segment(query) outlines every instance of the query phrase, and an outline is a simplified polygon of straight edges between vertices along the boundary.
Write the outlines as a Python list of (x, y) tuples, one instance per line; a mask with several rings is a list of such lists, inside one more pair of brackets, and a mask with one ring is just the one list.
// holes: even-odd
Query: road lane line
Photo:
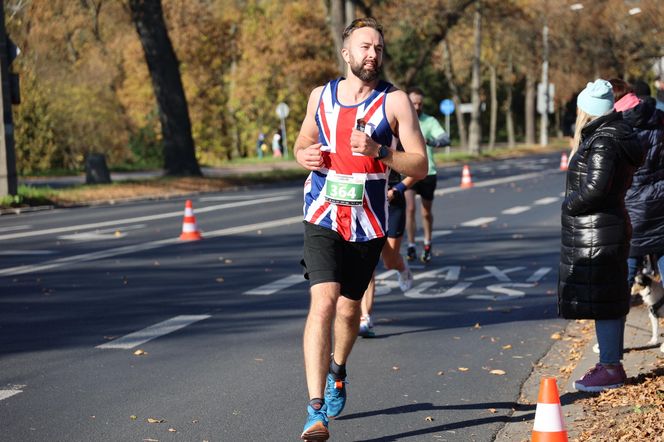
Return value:
[(0, 401), (8, 398), (20, 393), (22, 393), (22, 390), (0, 390)]
[(560, 198), (558, 197), (547, 197), (539, 199), (535, 201), (534, 200), (534, 204), (539, 205), (546, 205), (551, 204), (555, 202), (559, 201)]
[(302, 274), (294, 274), (286, 277), (261, 286), (245, 292), (242, 295), (265, 296), (271, 295), (279, 291), (301, 283), (306, 281)]
[[(483, 181), (475, 182), (473, 188), (477, 188), (493, 186), (518, 181), (540, 178), (543, 176), (562, 172), (556, 169), (551, 170), (545, 170), (537, 172), (523, 174)], [(456, 187), (452, 187), (448, 188), (438, 189), (434, 192), (435, 195), (440, 196), (467, 190), (466, 188)]]
[(0, 232), (6, 232), (20, 230), (26, 230), (30, 228), (32, 226), (28, 225), (21, 225), (19, 226), (15, 226), (0, 228)]
[(477, 227), (494, 221), (497, 219), (494, 217), (481, 217), (479, 218), (478, 218), (461, 223), (461, 226), (468, 227)]
[(0, 252), (0, 256), (17, 256), (38, 255), (46, 255), (55, 253), (54, 251), (48, 250), (2, 250)]
[[(132, 218), (77, 225), (72, 225), (64, 227), (46, 229), (27, 232), (19, 232), (11, 234), (0, 235), (0, 241), (3, 240), (29, 237), (80, 230), (91, 229), (102, 227), (122, 225), (154, 220), (183, 216), (183, 210), (178, 211)], [(196, 209), (196, 214), (199, 214), (219, 210), (281, 201), (291, 199), (291, 196), (277, 196), (267, 198), (257, 199), (249, 201), (242, 201), (217, 205)]]
[[(178, 237), (160, 240), (139, 244), (126, 246), (84, 254), (65, 257), (39, 264), (19, 266), (10, 268), (0, 269), (0, 276), (11, 276), (18, 275), (51, 269), (64, 266), (70, 264), (95, 260), (149, 250), (171, 245), (182, 244), (182, 241)], [(254, 231), (258, 230), (283, 226), (302, 222), (302, 215), (271, 221), (216, 230), (204, 233), (204, 238), (210, 238), (226, 236)]]
[(131, 349), (156, 338), (174, 332), (191, 324), (211, 317), (211, 315), (181, 315), (153, 325), (136, 332), (124, 336), (109, 342), (96, 346), (96, 348), (105, 349)]
[[(452, 234), (452, 230), (434, 230), (431, 235), (432, 236), (432, 240), (437, 237), (444, 236)], [(424, 241), (424, 236), (417, 236), (416, 238), (416, 242), (420, 242)]]
[(522, 213), (527, 211), (530, 210), (530, 206), (517, 206), (504, 210), (500, 213), (510, 215), (514, 215)]
[(256, 195), (239, 194), (216, 196), (211, 196), (201, 197), (197, 200), (201, 202), (226, 201), (247, 200), (251, 199), (260, 198), (272, 197), (277, 196), (291, 196), (295, 193), (291, 190), (287, 190), (289, 191), (273, 192)]
[(75, 241), (87, 241), (104, 240), (121, 238), (126, 236), (126, 232), (134, 230), (139, 230), (145, 228), (146, 224), (139, 224), (135, 225), (131, 225), (121, 228), (102, 229), (89, 232), (84, 232), (67, 235), (62, 235), (58, 236), (58, 239)]

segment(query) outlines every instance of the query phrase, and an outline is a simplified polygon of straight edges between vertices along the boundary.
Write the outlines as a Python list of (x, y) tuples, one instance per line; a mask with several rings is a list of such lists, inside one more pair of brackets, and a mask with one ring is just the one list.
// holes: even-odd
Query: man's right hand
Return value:
[(323, 143), (316, 143), (304, 148), (298, 149), (296, 153), (296, 159), (299, 164), (307, 170), (316, 171), (320, 170), (324, 164), (322, 155), (320, 149)]

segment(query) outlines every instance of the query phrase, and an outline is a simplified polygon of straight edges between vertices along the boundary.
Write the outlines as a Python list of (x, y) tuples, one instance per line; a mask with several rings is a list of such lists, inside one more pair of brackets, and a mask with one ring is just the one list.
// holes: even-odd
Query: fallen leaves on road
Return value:
[(493, 408), (489, 408), (488, 411), (493, 414), (497, 413), (497, 409)]
[(431, 416), (427, 416), (425, 419), (425, 421), (429, 422), (433, 422), (434, 420), (435, 419)]
[(132, 415), (131, 414), (130, 419), (135, 421), (136, 419), (137, 421), (137, 417), (136, 415)]
[(462, 372), (465, 372), (469, 370), (469, 368), (465, 367), (458, 367), (458, 370)]
[(503, 346), (502, 345), (502, 349), (507, 350), (512, 348), (512, 345), (508, 344)]
[(503, 370), (497, 369), (493, 369), (495, 370), (492, 370), (488, 373), (501, 376), (506, 374), (507, 373)]
[(164, 419), (156, 418), (155, 418), (150, 417), (146, 419), (147, 422), (152, 424), (157, 423), (164, 423), (165, 421)]
[(143, 356), (148, 354), (148, 353), (141, 349), (138, 349), (132, 353), (136, 356)]
[(442, 376), (444, 375), (444, 371), (438, 371), (437, 374), (437, 376)]
[(562, 338), (562, 337), (561, 333), (558, 332), (551, 334), (550, 338), (554, 340), (561, 340)]

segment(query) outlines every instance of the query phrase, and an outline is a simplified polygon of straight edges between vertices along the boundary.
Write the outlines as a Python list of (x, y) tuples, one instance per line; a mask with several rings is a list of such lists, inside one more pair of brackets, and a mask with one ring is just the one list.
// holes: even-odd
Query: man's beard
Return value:
[(360, 79), (365, 82), (371, 82), (378, 78), (382, 67), (375, 62), (374, 61), (375, 70), (369, 70), (364, 68), (364, 63), (356, 63), (354, 58), (350, 55), (350, 68), (352, 73)]

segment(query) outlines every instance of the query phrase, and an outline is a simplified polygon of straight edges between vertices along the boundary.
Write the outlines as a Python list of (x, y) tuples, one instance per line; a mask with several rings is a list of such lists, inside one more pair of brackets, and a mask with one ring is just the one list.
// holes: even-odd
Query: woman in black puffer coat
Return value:
[(600, 351), (600, 363), (574, 384), (575, 388), (584, 391), (598, 391), (623, 385), (626, 375), (621, 365), (625, 315), (629, 312), (630, 298), (627, 282), (627, 262), (631, 232), (630, 221), (624, 203), (625, 194), (631, 183), (633, 174), (643, 161), (644, 150), (638, 142), (632, 127), (623, 120), (621, 113), (613, 112), (613, 95), (610, 82), (598, 80), (586, 86), (577, 99), (578, 112), (573, 149), (567, 173), (566, 195), (562, 207), (562, 242), (559, 273), (558, 302), (559, 315), (567, 319), (594, 319)]

